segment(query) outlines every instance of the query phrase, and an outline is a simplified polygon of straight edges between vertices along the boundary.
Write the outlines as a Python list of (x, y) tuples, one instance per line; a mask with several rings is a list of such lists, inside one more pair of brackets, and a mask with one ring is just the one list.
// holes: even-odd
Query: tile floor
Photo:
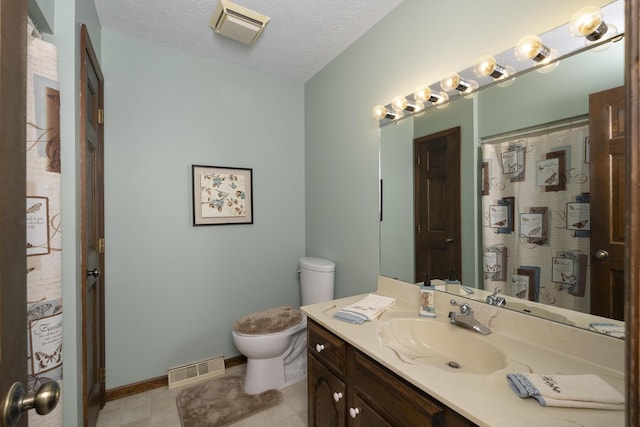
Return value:
[[(99, 415), (97, 427), (181, 427), (175, 400), (177, 394), (182, 388), (169, 389), (164, 387), (106, 403)], [(283, 390), (284, 400), (282, 404), (259, 413), (233, 424), (232, 427), (302, 427), (307, 426), (307, 384), (304, 380)], [(227, 374), (238, 369), (244, 370), (244, 364), (227, 370)]]

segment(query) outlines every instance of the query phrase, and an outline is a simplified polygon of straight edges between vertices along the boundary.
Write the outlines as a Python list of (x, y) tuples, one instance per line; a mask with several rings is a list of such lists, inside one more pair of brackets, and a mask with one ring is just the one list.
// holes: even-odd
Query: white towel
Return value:
[(616, 390), (597, 375), (549, 375), (525, 373), (519, 374), (507, 374), (507, 381), (514, 392), (522, 398), (533, 397), (543, 406), (550, 406), (584, 408), (619, 410), (624, 410), (624, 397)]
[(395, 304), (395, 300), (394, 298), (382, 296), (374, 294), (369, 294), (364, 298), (353, 304), (344, 307), (335, 313), (334, 317), (351, 323), (362, 324), (366, 321), (373, 321), (383, 312)]

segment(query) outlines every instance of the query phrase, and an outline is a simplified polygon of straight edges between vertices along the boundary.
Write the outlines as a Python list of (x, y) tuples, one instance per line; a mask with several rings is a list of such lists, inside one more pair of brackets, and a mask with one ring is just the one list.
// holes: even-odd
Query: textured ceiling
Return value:
[(218, 0), (95, 0), (101, 25), (104, 30), (117, 32), (235, 64), (297, 82), (306, 82), (393, 9), (403, 0), (234, 0), (233, 2), (265, 15), (271, 18), (262, 35), (253, 45), (248, 46), (216, 34), (208, 25)]

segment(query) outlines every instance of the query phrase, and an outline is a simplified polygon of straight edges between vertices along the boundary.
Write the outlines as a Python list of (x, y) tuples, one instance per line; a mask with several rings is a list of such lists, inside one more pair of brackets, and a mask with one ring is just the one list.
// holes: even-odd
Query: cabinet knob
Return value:
[(358, 408), (349, 408), (350, 417), (355, 419), (358, 414), (360, 413), (360, 409)]
[(315, 348), (318, 353), (323, 351), (325, 348), (325, 346), (321, 344), (316, 344)]
[(340, 400), (343, 396), (343, 394), (339, 392), (334, 392), (333, 397), (335, 402), (339, 402)]

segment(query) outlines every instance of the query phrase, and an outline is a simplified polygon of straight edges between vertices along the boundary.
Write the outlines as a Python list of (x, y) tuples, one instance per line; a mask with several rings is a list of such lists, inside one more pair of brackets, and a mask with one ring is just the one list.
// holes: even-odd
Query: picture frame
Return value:
[(253, 196), (252, 169), (248, 168), (198, 165), (193, 164), (192, 169), (192, 202), (193, 226), (218, 225), (253, 224)]

